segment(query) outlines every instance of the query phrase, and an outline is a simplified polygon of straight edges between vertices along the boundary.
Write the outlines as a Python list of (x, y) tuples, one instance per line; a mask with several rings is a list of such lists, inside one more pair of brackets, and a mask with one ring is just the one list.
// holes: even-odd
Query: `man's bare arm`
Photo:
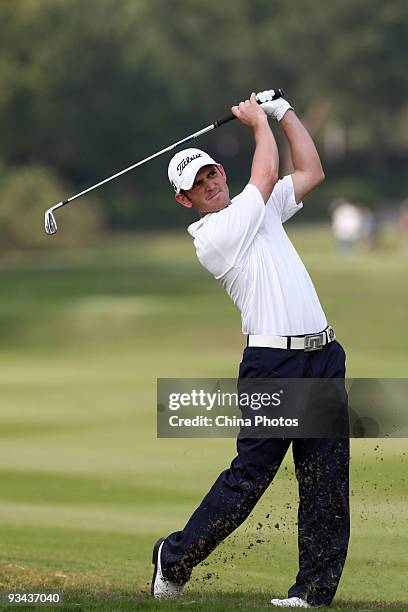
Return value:
[(250, 99), (242, 102), (237, 106), (232, 107), (232, 111), (242, 123), (249, 126), (253, 129), (255, 143), (255, 150), (252, 163), (251, 171), (250, 184), (255, 185), (259, 190), (266, 205), (278, 178), (278, 172), (279, 160), (278, 151), (275, 139), (269, 125), (266, 113), (256, 102), (256, 96), (253, 92)]
[(310, 135), (293, 110), (291, 109), (287, 111), (279, 122), (287, 139), (289, 144), (292, 162), (294, 169), (292, 176), (296, 201), (298, 203), (302, 201), (304, 197), (323, 181), (325, 177), (319, 156), (314, 143)]

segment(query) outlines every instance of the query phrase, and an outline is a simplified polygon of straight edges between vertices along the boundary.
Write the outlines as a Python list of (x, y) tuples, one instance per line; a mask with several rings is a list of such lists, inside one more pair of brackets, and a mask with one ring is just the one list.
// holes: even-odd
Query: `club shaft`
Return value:
[[(50, 209), (52, 211), (58, 209), (107, 183), (145, 163), (190, 141), (236, 118), (232, 113), (231, 114), (182, 139), (151, 155), (142, 160), (135, 163), (107, 178), (60, 202)], [(280, 89), (276, 89), (273, 100), (283, 96), (284, 92)]]
[(218, 127), (215, 123), (214, 123), (180, 140), (134, 164), (101, 181), (94, 185), (82, 191), (77, 194), (66, 199), (59, 203), (55, 208), (59, 208), (101, 186), (132, 170), (157, 157), (177, 147)]

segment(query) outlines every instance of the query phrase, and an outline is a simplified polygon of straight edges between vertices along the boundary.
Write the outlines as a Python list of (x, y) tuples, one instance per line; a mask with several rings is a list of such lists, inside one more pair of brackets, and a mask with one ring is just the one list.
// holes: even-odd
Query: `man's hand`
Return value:
[(266, 91), (260, 92), (256, 95), (256, 99), (260, 104), (261, 108), (264, 110), (267, 115), (273, 117), (278, 123), (282, 119), (285, 114), (289, 109), (294, 110), (291, 106), (284, 98), (280, 98), (273, 100), (274, 93), (275, 94), (274, 90), (264, 90)]
[(255, 128), (259, 124), (266, 121), (267, 123), (267, 117), (265, 112), (257, 102), (256, 99), (256, 95), (253, 91), (249, 100), (242, 101), (238, 106), (233, 106), (231, 109), (232, 113), (244, 124), (253, 128)]

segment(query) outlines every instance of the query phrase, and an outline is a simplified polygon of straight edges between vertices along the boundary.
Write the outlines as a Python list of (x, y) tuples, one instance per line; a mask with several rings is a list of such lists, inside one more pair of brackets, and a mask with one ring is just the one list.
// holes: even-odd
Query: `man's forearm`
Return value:
[(251, 174), (262, 172), (269, 173), (277, 178), (279, 169), (279, 157), (277, 145), (275, 139), (268, 122), (267, 116), (265, 114), (265, 118), (258, 122), (253, 129), (255, 144), (255, 150), (252, 165)]
[(268, 201), (278, 177), (279, 156), (275, 139), (269, 125), (265, 111), (256, 103), (256, 94), (253, 92), (248, 100), (242, 102), (237, 106), (233, 106), (231, 110), (236, 117), (244, 124), (251, 127), (253, 131), (255, 143), (255, 151), (253, 157), (251, 172), (250, 183), (257, 187), (266, 205)]
[(295, 171), (305, 172), (314, 176), (324, 178), (324, 174), (318, 153), (314, 143), (310, 135), (293, 110), (288, 110), (279, 123), (288, 141), (290, 149), (292, 162)]

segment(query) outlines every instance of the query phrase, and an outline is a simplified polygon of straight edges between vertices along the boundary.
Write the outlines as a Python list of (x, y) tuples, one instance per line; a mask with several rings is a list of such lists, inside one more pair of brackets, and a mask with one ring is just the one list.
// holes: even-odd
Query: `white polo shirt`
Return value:
[(232, 200), (231, 205), (217, 213), (210, 213), (187, 228), (193, 239), (199, 261), (223, 286), (241, 313), (243, 334), (282, 335), (301, 335), (320, 332), (327, 326), (327, 321), (308, 272), (283, 228), (283, 223), (293, 216), (304, 204), (296, 204), (292, 179), (290, 175), (278, 181), (266, 206), (259, 191), (254, 185), (248, 184), (242, 192)]

